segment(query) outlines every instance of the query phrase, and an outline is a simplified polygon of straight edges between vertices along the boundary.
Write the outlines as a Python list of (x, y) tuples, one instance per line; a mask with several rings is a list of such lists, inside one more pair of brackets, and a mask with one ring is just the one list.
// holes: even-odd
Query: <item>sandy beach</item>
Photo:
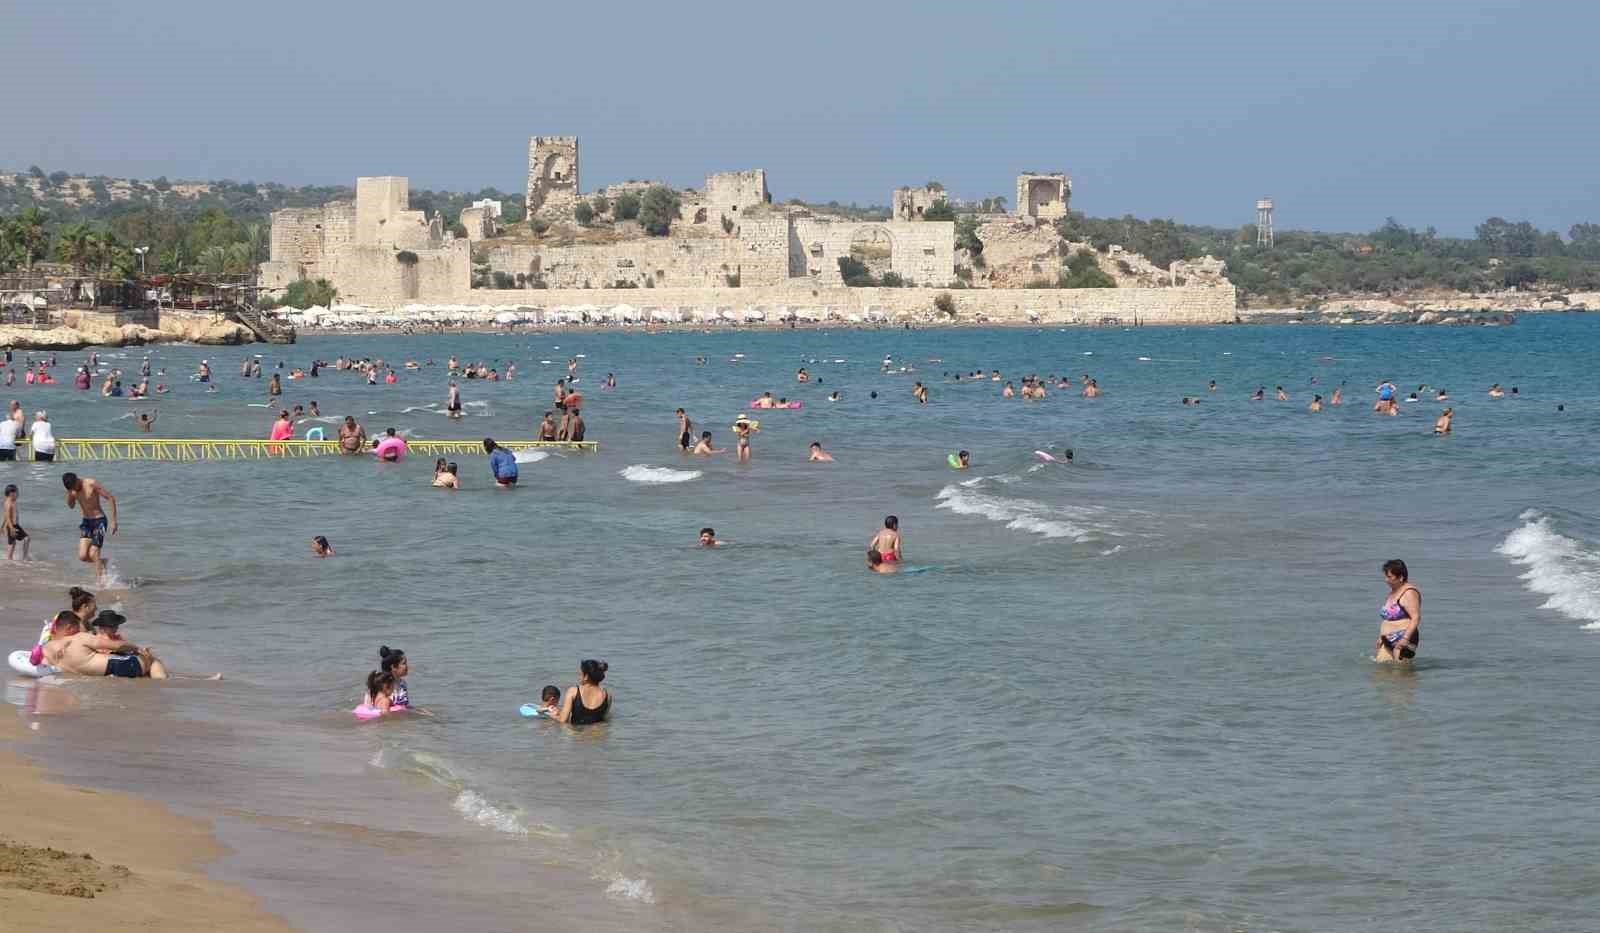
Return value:
[(128, 795), (57, 784), (12, 749), (26, 740), (18, 719), (0, 717), (0, 826), (0, 928), (18, 933), (94, 930), (243, 931), (287, 931), (293, 928), (262, 909), (251, 894), (207, 878), (202, 866), (226, 853), (204, 822), (176, 815), (159, 804)]

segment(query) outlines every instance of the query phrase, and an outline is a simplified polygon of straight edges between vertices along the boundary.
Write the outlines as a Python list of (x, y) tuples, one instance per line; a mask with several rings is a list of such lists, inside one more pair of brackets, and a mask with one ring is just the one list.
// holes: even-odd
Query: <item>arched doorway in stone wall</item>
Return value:
[(865, 266), (868, 273), (876, 278), (881, 278), (883, 274), (892, 270), (895, 247), (894, 238), (886, 227), (875, 225), (867, 225), (856, 231), (851, 240), (849, 250), (850, 257)]
[(568, 181), (571, 176), (571, 167), (568, 159), (563, 155), (558, 153), (549, 155), (545, 160), (541, 173), (541, 177), (548, 182), (560, 183)]

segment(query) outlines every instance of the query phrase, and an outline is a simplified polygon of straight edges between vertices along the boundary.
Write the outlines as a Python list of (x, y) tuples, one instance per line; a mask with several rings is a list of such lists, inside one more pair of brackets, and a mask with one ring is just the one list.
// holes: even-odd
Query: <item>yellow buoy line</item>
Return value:
[[(178, 439), (174, 438), (78, 438), (56, 440), (55, 459), (61, 461), (132, 460), (174, 461), (289, 459), (340, 455), (341, 449), (337, 440)], [(421, 456), (484, 456), (482, 440), (406, 440), (408, 453)], [(572, 441), (496, 440), (497, 446), (514, 451), (529, 449), (560, 449), (590, 452), (598, 451), (598, 441)], [(32, 458), (21, 453), (28, 440), (18, 437), (19, 461)]]

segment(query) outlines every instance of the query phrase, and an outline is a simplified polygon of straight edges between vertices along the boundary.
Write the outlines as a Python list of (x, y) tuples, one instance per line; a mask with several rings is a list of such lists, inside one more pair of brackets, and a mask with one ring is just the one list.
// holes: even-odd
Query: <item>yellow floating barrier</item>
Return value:
[[(106, 461), (125, 460), (174, 461), (289, 459), (339, 455), (341, 450), (337, 440), (176, 439), (177, 438), (92, 438), (58, 439), (55, 455), (57, 461)], [(482, 440), (411, 440), (406, 441), (409, 454), (421, 456), (483, 456)], [(529, 449), (560, 449), (590, 452), (598, 451), (598, 441), (569, 441), (497, 440), (497, 446), (514, 451)], [(18, 438), (18, 447), (26, 446), (26, 439)], [(371, 455), (369, 448), (360, 455)]]

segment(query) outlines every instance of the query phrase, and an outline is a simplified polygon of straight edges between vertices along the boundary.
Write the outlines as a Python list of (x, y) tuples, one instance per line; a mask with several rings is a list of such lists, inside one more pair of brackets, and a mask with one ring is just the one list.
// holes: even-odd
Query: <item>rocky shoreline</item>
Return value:
[(255, 337), (250, 330), (220, 314), (162, 311), (158, 327), (117, 322), (116, 315), (71, 310), (62, 312), (61, 322), (54, 327), (44, 328), (10, 325), (0, 326), (0, 345), (23, 350), (75, 350), (90, 346), (115, 347), (184, 342), (206, 345), (234, 345), (255, 342)]

